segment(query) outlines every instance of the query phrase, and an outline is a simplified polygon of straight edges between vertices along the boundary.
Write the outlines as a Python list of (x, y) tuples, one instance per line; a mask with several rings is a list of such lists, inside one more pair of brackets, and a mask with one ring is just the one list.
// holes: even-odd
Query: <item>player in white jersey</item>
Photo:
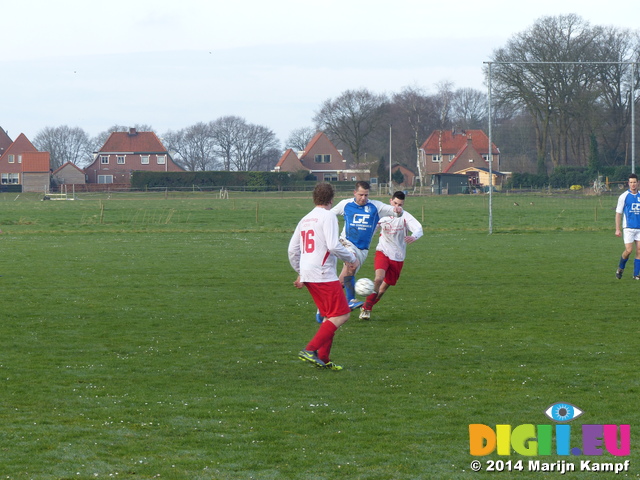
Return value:
[(292, 267), (299, 275), (293, 284), (298, 288), (307, 287), (319, 311), (326, 320), (321, 324), (316, 334), (303, 350), (299, 351), (299, 359), (313, 363), (316, 366), (333, 370), (342, 370), (342, 367), (329, 360), (334, 335), (338, 328), (348, 320), (351, 312), (336, 271), (338, 258), (354, 268), (359, 265), (355, 254), (342, 245), (339, 238), (339, 229), (337, 217), (330, 211), (335, 193), (333, 186), (327, 183), (318, 183), (314, 189), (313, 196), (315, 208), (300, 220), (289, 243), (287, 256)]
[(616, 274), (616, 278), (621, 279), (627, 262), (632, 252), (635, 244), (636, 252), (636, 256), (634, 262), (634, 272), (633, 279), (640, 280), (640, 197), (638, 190), (638, 178), (636, 174), (630, 174), (628, 181), (629, 189), (619, 196), (616, 209), (615, 222), (616, 228), (615, 235), (619, 237), (623, 236), (625, 248), (622, 254)]
[[(374, 282), (374, 292), (366, 298), (359, 317), (361, 319), (370, 319), (372, 307), (381, 299), (387, 288), (396, 284), (400, 276), (406, 256), (406, 246), (423, 236), (423, 228), (419, 221), (404, 209), (402, 217), (390, 216), (381, 217), (376, 227), (381, 231), (374, 260), (375, 277)], [(405, 194), (401, 191), (396, 191), (390, 201), (391, 206), (404, 208)]]
[[(344, 217), (344, 225), (341, 235), (341, 240), (345, 246), (354, 252), (358, 258), (360, 264), (357, 268), (344, 265), (339, 279), (344, 286), (349, 305), (353, 309), (360, 307), (364, 303), (356, 300), (355, 289), (355, 275), (368, 256), (368, 252), (379, 218), (386, 215), (402, 216), (402, 207), (390, 205), (377, 200), (369, 200), (370, 183), (363, 181), (357, 181), (353, 198), (340, 201), (331, 211)], [(318, 315), (316, 320), (321, 321)]]

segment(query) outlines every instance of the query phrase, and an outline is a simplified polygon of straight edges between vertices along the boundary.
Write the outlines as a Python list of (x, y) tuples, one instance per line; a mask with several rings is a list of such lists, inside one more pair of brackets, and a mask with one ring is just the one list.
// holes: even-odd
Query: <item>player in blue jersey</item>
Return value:
[(640, 195), (638, 191), (638, 178), (636, 174), (630, 174), (628, 181), (629, 189), (619, 196), (616, 209), (615, 222), (616, 228), (615, 235), (619, 237), (622, 236), (625, 245), (625, 249), (622, 254), (616, 274), (616, 278), (621, 279), (627, 262), (632, 252), (635, 244), (636, 254), (634, 262), (634, 270), (633, 279), (640, 280)]
[[(344, 264), (339, 278), (345, 289), (351, 310), (361, 307), (364, 302), (356, 300), (355, 287), (355, 275), (366, 259), (371, 242), (379, 220), (381, 216), (401, 216), (403, 211), (401, 207), (389, 205), (377, 200), (369, 200), (370, 183), (363, 181), (357, 181), (354, 193), (354, 197), (350, 199), (345, 199), (341, 201), (331, 209), (334, 214), (344, 216), (344, 225), (339, 239), (347, 248), (355, 253), (358, 260), (357, 267), (352, 264)], [(316, 318), (320, 323), (323, 319), (317, 315)]]

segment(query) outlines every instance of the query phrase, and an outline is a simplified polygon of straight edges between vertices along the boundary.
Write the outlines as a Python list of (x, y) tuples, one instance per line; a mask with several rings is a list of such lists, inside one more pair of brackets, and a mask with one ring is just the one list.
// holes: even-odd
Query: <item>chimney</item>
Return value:
[(128, 135), (131, 136), (136, 136), (137, 134), (136, 128), (132, 127), (129, 129)]

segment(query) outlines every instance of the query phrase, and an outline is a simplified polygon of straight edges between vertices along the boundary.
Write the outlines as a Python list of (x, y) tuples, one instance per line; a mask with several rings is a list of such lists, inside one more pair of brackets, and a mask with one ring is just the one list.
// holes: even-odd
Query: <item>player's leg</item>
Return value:
[(311, 283), (307, 285), (310, 292), (319, 310), (325, 313), (327, 318), (320, 326), (314, 336), (299, 354), (300, 359), (313, 363), (317, 366), (334, 370), (342, 369), (335, 365), (330, 363), (330, 353), (334, 336), (337, 329), (349, 319), (350, 311), (340, 284), (337, 280), (336, 282), (316, 283)]
[(630, 229), (623, 229), (623, 239), (625, 247), (620, 259), (618, 268), (616, 272), (616, 278), (621, 279), (628, 260), (633, 251), (635, 241), (633, 233)]

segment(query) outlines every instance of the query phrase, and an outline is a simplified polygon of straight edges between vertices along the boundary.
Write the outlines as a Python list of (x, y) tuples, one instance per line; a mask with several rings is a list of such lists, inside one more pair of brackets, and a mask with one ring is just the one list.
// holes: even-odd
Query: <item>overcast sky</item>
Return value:
[(42, 128), (62, 126), (81, 127), (92, 137), (113, 125), (147, 124), (160, 134), (231, 114), (272, 129), (283, 143), (293, 129), (312, 125), (312, 118), (320, 103), (349, 89), (366, 88), (376, 93), (396, 93), (406, 86), (419, 86), (434, 94), (437, 82), (452, 81), (455, 88), (471, 87), (483, 90), (482, 65), (515, 34), (527, 30), (541, 17), (575, 13), (592, 24), (639, 29), (640, 1), (622, 0), (610, 4), (580, 0), (538, 0), (529, 3), (504, 0), (433, 2), (422, 0), (324, 0), (320, 2), (293, 0), (136, 0), (97, 2), (82, 0), (23, 0), (3, 3), (1, 31), (3, 39), (0, 55), (0, 124), (13, 140), (22, 132), (32, 140)]

